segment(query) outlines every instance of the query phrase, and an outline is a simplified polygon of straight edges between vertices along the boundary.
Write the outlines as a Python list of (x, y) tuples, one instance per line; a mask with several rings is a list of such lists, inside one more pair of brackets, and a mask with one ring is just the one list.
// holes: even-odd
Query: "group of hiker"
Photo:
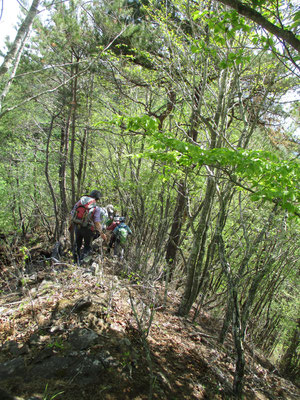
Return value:
[[(75, 236), (74, 262), (80, 264), (92, 254), (92, 241), (101, 236), (104, 242), (109, 244), (105, 253), (109, 255), (113, 247), (114, 252), (114, 256), (118, 257), (123, 260), (124, 254), (124, 250), (128, 235), (132, 234), (131, 230), (125, 223), (125, 217), (119, 216), (115, 211), (113, 205), (110, 204), (105, 207), (100, 207), (99, 202), (102, 196), (100, 190), (92, 190), (90, 194), (82, 196), (79, 201), (75, 204), (71, 212), (70, 219), (70, 228), (74, 228)], [(109, 241), (107, 232), (111, 233)], [(81, 249), (83, 243), (83, 249)]]

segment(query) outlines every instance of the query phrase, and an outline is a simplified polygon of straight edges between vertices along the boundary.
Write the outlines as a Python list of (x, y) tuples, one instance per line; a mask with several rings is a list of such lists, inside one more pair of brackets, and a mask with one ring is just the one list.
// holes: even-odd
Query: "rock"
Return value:
[(3, 352), (4, 351), (8, 351), (12, 353), (12, 349), (16, 348), (20, 345), (17, 342), (13, 340), (8, 340), (10, 341), (5, 342), (2, 347)]
[(118, 360), (117, 360), (111, 356), (111, 354), (107, 351), (103, 351), (98, 354), (98, 359), (99, 357), (102, 363), (106, 368), (117, 367), (119, 366), (119, 364)]
[(72, 352), (71, 352), (63, 356), (54, 355), (41, 361), (32, 367), (29, 373), (31, 378), (34, 379), (41, 377), (47, 379), (67, 379), (71, 382), (76, 378), (76, 384), (81, 385), (85, 385), (98, 382), (101, 377), (101, 372), (103, 372), (105, 368), (104, 363), (100, 356), (88, 356)]
[(98, 335), (94, 332), (84, 328), (83, 329), (79, 328), (76, 328), (71, 334), (69, 338), (69, 342), (74, 349), (78, 350), (82, 350), (87, 348), (93, 345), (98, 339)]
[(132, 345), (131, 342), (128, 338), (124, 337), (124, 338), (120, 340), (121, 345), (125, 344), (123, 345), (129, 347), (133, 346)]
[(26, 345), (22, 345), (18, 343), (17, 342), (17, 346), (10, 349), (10, 353), (14, 356), (16, 357), (21, 355), (28, 354), (29, 352), (29, 347), (25, 344)]
[(71, 367), (73, 361), (74, 363), (74, 359), (70, 357), (65, 357), (55, 355), (45, 358), (41, 360), (37, 360), (37, 361), (29, 371), (30, 376), (35, 377), (42, 377), (47, 379), (54, 378), (63, 378), (68, 375), (68, 371)]
[(120, 333), (125, 333), (126, 327), (123, 326), (117, 323), (112, 323), (110, 327), (113, 330)]
[(37, 363), (41, 362), (47, 358), (52, 357), (54, 353), (52, 348), (48, 347), (38, 353), (36, 357), (33, 359), (33, 363)]
[(4, 380), (11, 377), (20, 376), (25, 376), (26, 374), (25, 365), (23, 359), (24, 358), (19, 357), (0, 364), (0, 380)]
[(87, 385), (85, 384), (95, 383), (101, 379), (101, 372), (103, 372), (105, 368), (104, 364), (103, 364), (102, 360), (94, 357), (84, 357), (81, 359), (77, 360), (78, 362), (76, 370), (76, 374), (78, 374), (76, 377), (76, 382), (82, 384)]

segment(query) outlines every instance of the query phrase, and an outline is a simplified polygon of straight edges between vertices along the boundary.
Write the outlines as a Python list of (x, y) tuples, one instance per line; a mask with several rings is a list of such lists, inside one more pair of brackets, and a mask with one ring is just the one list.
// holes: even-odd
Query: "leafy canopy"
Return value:
[(278, 204), (284, 209), (295, 215), (300, 216), (300, 192), (298, 183), (300, 179), (300, 168), (298, 160), (282, 160), (271, 151), (220, 148), (208, 149), (201, 148), (193, 143), (184, 142), (177, 138), (170, 132), (162, 132), (158, 130), (159, 122), (156, 118), (145, 115), (138, 117), (119, 118), (117, 123), (130, 132), (142, 131), (148, 139), (148, 148), (137, 157), (146, 157), (168, 163), (176, 168), (191, 167), (196, 165), (213, 167), (223, 171), (226, 178), (231, 180), (239, 189), (250, 192), (250, 197), (253, 201), (264, 200)]

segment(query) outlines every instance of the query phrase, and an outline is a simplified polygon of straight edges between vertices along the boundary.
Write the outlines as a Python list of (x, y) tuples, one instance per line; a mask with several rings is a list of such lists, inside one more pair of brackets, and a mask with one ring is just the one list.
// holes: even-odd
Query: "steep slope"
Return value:
[[(179, 295), (170, 288), (166, 296), (161, 282), (146, 282), (138, 274), (131, 271), (128, 264), (97, 256), (91, 261), (91, 265), (74, 266), (66, 255), (64, 262), (56, 262), (50, 259), (46, 260), (39, 249), (23, 273), (11, 266), (2, 269), (0, 310), (1, 314), (0, 336), (2, 347), (0, 362), (0, 386), (8, 392), (23, 399), (61, 399), (65, 400), (132, 399), (230, 399), (234, 397), (231, 392), (234, 370), (234, 353), (230, 337), (223, 347), (217, 341), (220, 322), (204, 312), (196, 322), (176, 316)], [(246, 352), (247, 367), (245, 383), (245, 399), (299, 399), (300, 393), (299, 389), (281, 377), (273, 366), (253, 349), (248, 348)]]

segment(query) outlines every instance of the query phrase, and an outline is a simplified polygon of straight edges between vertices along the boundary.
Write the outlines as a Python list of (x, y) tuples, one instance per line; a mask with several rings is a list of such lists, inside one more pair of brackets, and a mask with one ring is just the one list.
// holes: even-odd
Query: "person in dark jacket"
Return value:
[[(106, 241), (106, 236), (103, 232), (101, 222), (105, 216), (102, 208), (100, 208), (97, 204), (101, 197), (101, 192), (97, 190), (93, 190), (89, 195), (81, 197), (81, 198), (74, 206), (71, 212), (71, 220), (75, 230), (76, 251), (74, 255), (74, 261), (79, 263), (92, 252), (91, 244), (94, 239), (101, 236), (104, 241)], [(84, 241), (84, 248), (81, 254), (81, 248)], [(84, 217), (79, 214), (81, 213)]]

